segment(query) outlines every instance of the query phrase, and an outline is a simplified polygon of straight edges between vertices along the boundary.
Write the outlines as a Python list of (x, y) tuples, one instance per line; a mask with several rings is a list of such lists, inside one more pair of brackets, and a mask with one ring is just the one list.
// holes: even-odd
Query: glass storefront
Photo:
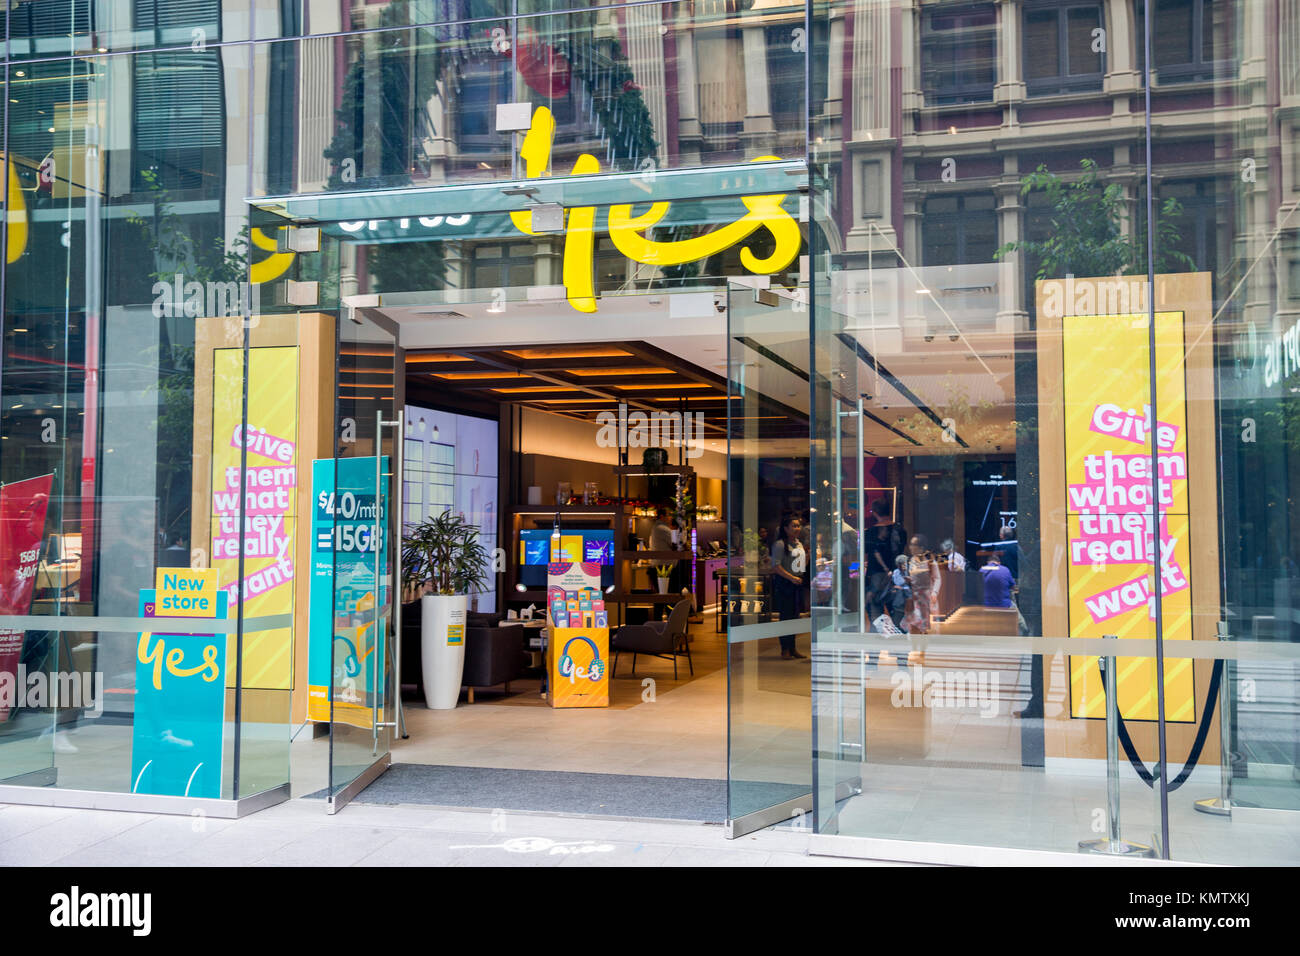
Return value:
[[(843, 491), (820, 525), (857, 573), (855, 595), (814, 592), (814, 631), (826, 680), (814, 675), (818, 830), (865, 839), (1074, 852), (1088, 840), (1193, 862), (1294, 862), (1300, 779), (1297, 770), (1296, 593), (1291, 291), (1296, 146), (1289, 114), (1294, 9), (1258, 3), (1156, 3), (1148, 32), (1143, 3), (1034, 3), (828, 3), (815, 8), (813, 84), (827, 91), (827, 109), (811, 114), (814, 184), (832, 245), (814, 256), (814, 345), (825, 399), (816, 405), (813, 480)], [(845, 749), (825, 713), (864, 721), (863, 749)], [(829, 680), (830, 667), (847, 653), (863, 668), (857, 684)], [(859, 445), (836, 441), (838, 416), (854, 416)], [(860, 792), (837, 800), (835, 783), (860, 777)]]
[[(0, 574), (0, 672), (96, 688), (94, 699), (0, 699), (0, 786), (157, 795), (139, 756), (183, 738), (147, 693), (185, 676), (206, 635), (222, 667), (222, 693), (192, 698), (216, 717), (214, 797), (235, 801), (287, 787), (293, 728), (333, 716), (330, 793), (343, 793), (385, 759), (394, 729), (392, 519), (382, 489), (394, 476), (408, 352), (444, 348), (474, 330), (509, 342), (607, 340), (611, 323), (655, 323), (686, 350), (692, 328), (725, 314), (725, 346), (708, 369), (726, 393), (727, 521), (737, 562), (725, 576), (731, 821), (802, 815), (830, 849), (907, 857), (917, 844), (1075, 853), (1089, 840), (1182, 860), (1236, 863), (1300, 860), (1300, 559), (1292, 542), (1300, 283), (1295, 50), (1300, 7), (1242, 0), (1145, 3), (724, 0), (573, 5), (526, 0), (399, 0), (350, 6), (306, 0), (150, 4), (29, 0), (6, 11), (0, 459)], [(316, 532), (356, 541), (360, 518), (316, 509), (319, 489), (369, 503), (369, 565), (318, 564)], [(219, 574), (214, 621), (197, 625), (159, 610), (171, 593), (160, 568)], [(336, 643), (323, 682), (309, 678), (308, 611), (322, 566)], [(194, 642), (175, 662), (140, 638), (142, 618), (168, 616), (166, 640)], [(779, 537), (808, 562), (771, 592), (771, 544)], [(773, 670), (771, 653), (811, 634), (812, 671)], [(321, 686), (331, 669), (357, 677), (344, 701)]]

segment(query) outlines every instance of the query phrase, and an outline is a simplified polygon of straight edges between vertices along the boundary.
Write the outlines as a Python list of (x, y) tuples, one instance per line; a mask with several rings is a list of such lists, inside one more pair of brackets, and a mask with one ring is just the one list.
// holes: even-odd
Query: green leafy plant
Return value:
[[(1061, 278), (1069, 274), (1080, 276), (1146, 275), (1147, 267), (1145, 205), (1141, 207), (1131, 232), (1126, 231), (1128, 201), (1119, 183), (1102, 184), (1098, 166), (1092, 159), (1081, 160), (1082, 174), (1068, 182), (1042, 165), (1021, 179), (1021, 195), (1042, 191), (1051, 209), (1051, 231), (1043, 240), (1019, 240), (1006, 243), (993, 254), (998, 260), (1020, 250), (1038, 260), (1037, 279)], [(1181, 238), (1174, 220), (1182, 213), (1182, 206), (1172, 197), (1159, 204), (1156, 216), (1155, 264), (1157, 273), (1196, 271), (1195, 261), (1175, 248)]]
[(403, 583), (405, 591), (417, 590), (427, 584), (431, 586), (431, 593), (441, 595), (463, 595), (482, 587), (485, 581), (489, 554), (479, 541), (479, 529), (459, 515), (448, 510), (407, 530), (402, 541)]

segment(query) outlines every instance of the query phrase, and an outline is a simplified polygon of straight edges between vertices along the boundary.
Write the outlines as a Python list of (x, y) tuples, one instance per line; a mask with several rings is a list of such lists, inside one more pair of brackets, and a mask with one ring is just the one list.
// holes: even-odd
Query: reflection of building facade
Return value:
[[(0, 667), (90, 667), (134, 687), (136, 635), (97, 630), (138, 615), (157, 568), (221, 568), (244, 653), (240, 705), (222, 799), (259, 797), (288, 783), (286, 729), (306, 714), (312, 521), (312, 460), (380, 462), (413, 444), (447, 487), (414, 510), (423, 520), (462, 495), (507, 565), (528, 541), (534, 564), (474, 590), (484, 613), (544, 602), (540, 550), (571, 504), (615, 560), (667, 497), (680, 509), (688, 476), (716, 521), (709, 578), (688, 588), (717, 597), (729, 686), (731, 834), (810, 810), (818, 833), (876, 840), (865, 852), (909, 856), (909, 842), (1071, 852), (1092, 823), (1044, 800), (1042, 780), (1101, 802), (1107, 738), (1102, 638), (1121, 639), (1120, 715), (1131, 728), (1123, 788), (1137, 840), (1186, 859), (1243, 862), (1234, 834), (1284, 834), (1296, 809), (1300, 555), (1296, 553), (1297, 223), (1295, 44), (1300, 5), (1249, 0), (1164, 0), (1154, 5), (1149, 71), (1142, 3), (1123, 0), (964, 2), (725, 0), (607, 4), (553, 14), (526, 0), (208, 0), (186, 4), (16, 1), (8, 16), (0, 484), (50, 476), (52, 489), (27, 606), (1, 608)], [(86, 729), (76, 713), (21, 711), (0, 725), (0, 785), (133, 793), (126, 763), (107, 771), (13, 744)], [(697, 414), (700, 461), (682, 449), (672, 495), (637, 447), (586, 449), (601, 414)], [(251, 454), (232, 437), (247, 427), (287, 453), (281, 510), (253, 516), (240, 498)], [(355, 642), (389, 607), (376, 565), (325, 604)], [(1150, 795), (1214, 797), (1235, 786), (1231, 822), (1151, 810)], [(797, 517), (810, 574), (773, 581), (775, 542)], [(259, 593), (239, 594), (241, 523), (257, 517)], [(358, 705), (345, 751), (385, 753), (378, 720)], [(444, 423), (418, 442), (393, 437), (399, 410), (428, 407)], [(606, 487), (569, 496), (566, 459), (598, 466)], [(1013, 607), (984, 589), (986, 567), (1001, 565), (1017, 584)], [(628, 558), (608, 601), (627, 601), (650, 561)], [(800, 641), (811, 642), (812, 679), (776, 670)], [(457, 461), (451, 420), (476, 436), (474, 458)], [(132, 734), (134, 697), (123, 693), (106, 708)], [(1153, 525), (1142, 496), (1163, 480), (1169, 492)], [(344, 791), (370, 778), (332, 757)], [(926, 669), (955, 704), (925, 702)], [(1171, 754), (1165, 780), (1149, 769), (1160, 741)], [(382, 653), (349, 677), (382, 681)], [(908, 595), (889, 616), (895, 569)], [(977, 706), (956, 703), (969, 672)], [(969, 783), (929, 785), (955, 768)], [(101, 622), (70, 632), (65, 617)]]

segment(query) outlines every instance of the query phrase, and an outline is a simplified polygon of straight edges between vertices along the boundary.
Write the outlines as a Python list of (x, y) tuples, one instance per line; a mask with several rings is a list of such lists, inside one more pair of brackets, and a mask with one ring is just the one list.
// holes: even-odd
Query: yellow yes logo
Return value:
[[(628, 259), (638, 263), (662, 267), (700, 261), (746, 240), (759, 229), (766, 229), (776, 242), (771, 254), (760, 259), (748, 247), (741, 250), (740, 259), (746, 269), (757, 274), (772, 274), (786, 269), (798, 255), (803, 240), (798, 224), (783, 208), (786, 193), (742, 197), (747, 213), (738, 220), (691, 239), (667, 242), (654, 241), (644, 235), (664, 218), (672, 205), (668, 202), (656, 202), (641, 216), (632, 216), (632, 204), (620, 204), (609, 207), (609, 231), (612, 242)], [(595, 206), (582, 206), (567, 210), (562, 276), (568, 300), (577, 311), (592, 313), (597, 310), (593, 272), (594, 260)], [(550, 164), (556, 123), (549, 108), (538, 107), (520, 149), (527, 179), (544, 177)], [(600, 172), (600, 162), (590, 154), (579, 155), (569, 175), (584, 175)], [(509, 213), (516, 228), (528, 235), (535, 235), (531, 210)], [(757, 157), (754, 162), (779, 161), (778, 156)]]
[(285, 273), (293, 262), (296, 254), (292, 252), (278, 252), (278, 245), (274, 238), (267, 235), (259, 227), (251, 227), (250, 234), (252, 246), (272, 254), (258, 262), (250, 262), (249, 271), (251, 284), (262, 284), (278, 278)]
[(0, 154), (0, 162), (6, 169), (8, 204), (6, 213), (7, 249), (6, 259), (8, 263), (14, 263), (23, 255), (27, 242), (29, 227), (26, 203), (15, 168), (6, 155)]

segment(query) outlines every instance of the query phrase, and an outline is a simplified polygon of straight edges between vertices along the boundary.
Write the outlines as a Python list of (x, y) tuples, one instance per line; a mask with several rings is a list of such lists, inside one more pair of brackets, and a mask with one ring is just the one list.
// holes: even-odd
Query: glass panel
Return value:
[[(333, 466), (333, 501), (326, 509), (334, 535), (331, 543), (333, 606), (332, 677), (330, 683), (330, 793), (336, 795), (389, 751), (396, 711), (395, 678), (391, 648), (393, 609), (393, 547), (398, 509), (389, 507), (397, 439), (395, 381), (397, 362), (394, 336), (358, 309), (349, 311), (353, 318), (339, 323), (337, 416), (334, 430), (339, 439)], [(339, 258), (343, 269), (356, 269), (354, 249), (344, 248)]]
[[(9, 632), (2, 664), (7, 679), (20, 667), (44, 679), (44, 693), (15, 702), (0, 730), (0, 778), (23, 774), (36, 786), (210, 797), (245, 796), (288, 780), (292, 585), (245, 601), (235, 572), (240, 551), (251, 546), (239, 476), (239, 437), (265, 383), (246, 371), (247, 348), (270, 332), (256, 329), (259, 276), (250, 270), (250, 222), (242, 206), (227, 207), (225, 195), (244, 193), (242, 123), (225, 112), (224, 87), (247, 75), (247, 50), (210, 49), (40, 62), (10, 67), (4, 298), (5, 309), (0, 524), (25, 566), (4, 569), (5, 615), (34, 613), (45, 625)], [(294, 556), (291, 495), (276, 515), (290, 580)], [(114, 631), (104, 619), (166, 621)], [(289, 349), (296, 345), (295, 323), (278, 333)]]
[[(35, 615), (42, 624), (9, 632), (0, 665), (8, 679), (21, 667), (44, 680), (44, 692), (13, 703), (0, 727), (0, 778), (32, 773), (24, 782), (64, 788), (210, 797), (238, 797), (287, 782), (293, 584), (255, 595), (235, 578), (241, 547), (252, 548), (239, 470), (245, 407), (258, 412), (266, 376), (248, 376), (244, 356), (273, 332), (257, 307), (269, 287), (248, 253), (251, 223), (242, 204), (227, 205), (227, 195), (245, 193), (243, 111), (227, 112), (223, 89), (247, 76), (248, 54), (243, 48), (210, 49), (36, 62), (10, 67), (5, 259), (0, 491), (1, 556), (15, 554), (31, 568), (3, 570), (6, 615)], [(290, 581), (295, 557), (292, 494), (254, 520), (277, 522), (274, 539), (285, 547), (279, 577)], [(297, 417), (296, 393), (277, 380), (276, 414)], [(297, 344), (296, 322), (274, 333), (291, 352)], [(105, 620), (165, 620), (116, 631)], [(79, 674), (86, 679), (79, 698), (71, 696)], [(292, 443), (293, 427), (275, 429)], [(34, 482), (48, 500), (31, 497)]]
[(808, 627), (809, 595), (815, 571), (814, 542), (808, 535), (808, 311), (802, 290), (760, 289), (732, 284), (728, 296), (729, 475), (727, 485), (732, 561), (725, 583), (728, 630), (728, 817), (741, 833), (754, 827), (744, 819), (802, 798), (799, 813), (811, 809), (811, 701)]
[[(337, 39), (323, 37), (281, 42), (257, 48), (258, 65), (275, 79), (255, 92), (255, 194), (263, 195), (391, 189), (465, 182), (566, 177), (620, 171), (638, 171), (652, 187), (658, 171), (754, 161), (762, 157), (801, 159), (806, 135), (803, 114), (804, 18), (800, 7), (728, 13), (681, 3), (616, 6), (576, 13), (370, 32)], [(428, 209), (394, 208), (391, 215), (434, 215)], [(523, 113), (497, 112), (516, 103)], [(695, 195), (718, 194), (717, 187)]]
[[(265, 14), (259, 19), (259, 36), (268, 38), (354, 32), (423, 24), (444, 24), (472, 20), (484, 20), (516, 13), (541, 12), (520, 1), (517, 11), (509, 0), (389, 0), (382, 4), (342, 4), (329, 0), (280, 0), (280, 6), (288, 10), (279, 18)], [(563, 8), (585, 6), (581, 3), (564, 2)], [(260, 4), (268, 4), (274, 0), (256, 0)]]
[[(1195, 639), (1222, 641), (1217, 659), (1181, 660), (1173, 640), (1166, 640), (1167, 667), (1195, 671), (1194, 720), (1205, 736), (1200, 752), (1184, 727), (1171, 727), (1168, 741), (1170, 850), (1176, 859), (1231, 863), (1293, 863), (1297, 859), (1296, 820), (1300, 820), (1300, 725), (1295, 701), (1300, 694), (1300, 575), (1297, 550), (1297, 418), (1296, 303), (1297, 248), (1291, 203), (1300, 191), (1291, 163), (1268, 163), (1269, 125), (1291, 123), (1277, 107), (1259, 104), (1243, 115), (1220, 105), (1242, 95), (1242, 81), (1220, 72), (1210, 85), (1214, 103), (1200, 111), (1198, 133), (1164, 133), (1155, 140), (1153, 175), (1173, 181), (1175, 169), (1196, 170), (1156, 195), (1157, 300), (1183, 322), (1182, 361), (1161, 370), (1162, 385), (1174, 390), (1185, 383), (1188, 434), (1189, 534), (1192, 544), (1190, 606), (1186, 610)], [(1254, 30), (1288, 35), (1300, 25), (1289, 8), (1273, 28), (1268, 5), (1251, 0), (1238, 4), (1191, 4), (1200, 28), (1209, 32), (1236, 8), (1243, 21), (1243, 55), (1289, 63), (1288, 45), (1248, 41)], [(1280, 65), (1283, 98), (1295, 92), (1295, 71)], [(1157, 23), (1163, 31), (1165, 7), (1157, 6)], [(1165, 621), (1167, 639), (1175, 622)]]
[[(1041, 128), (1053, 132), (1053, 147), (987, 157), (1014, 106), (938, 113), (918, 97), (873, 114), (872, 128), (904, 131), (899, 146), (863, 144), (859, 169), (832, 172), (841, 161), (838, 116), (813, 117), (813, 137), (827, 178), (814, 178), (814, 206), (824, 218), (825, 253), (812, 255), (814, 326), (813, 487), (846, 485), (841, 512), (821, 519), (820, 531), (834, 534), (856, 497), (864, 518), (848, 521), (860, 537), (861, 562), (879, 569), (866, 579), (865, 622), (814, 591), (814, 700), (818, 830), (858, 836), (1078, 852), (1081, 842), (1112, 837), (1160, 851), (1163, 808), (1146, 779), (1159, 755), (1155, 630), (1144, 589), (1154, 570), (1153, 475), (1184, 451), (1188, 428), (1169, 418), (1180, 410), (1163, 384), (1157, 404), (1175, 444), (1158, 455), (1141, 413), (1151, 403), (1142, 233), (1131, 226), (1143, 176), (1104, 190), (1111, 167), (1141, 163), (1141, 148), (1082, 150), (1070, 133), (1086, 123), (1091, 107), (1042, 106)], [(1024, 77), (1004, 77), (1009, 86), (1050, 78), (1042, 92), (1064, 92), (1067, 78), (1087, 71), (1097, 8), (1056, 6), (1027, 11), (1022, 39), (1004, 22), (1004, 38), (1025, 43)], [(916, 77), (905, 50), (883, 57), (870, 39), (891, 17), (855, 9), (836, 46), (813, 56), (854, 65), (842, 88), (853, 91), (855, 118), (866, 103), (884, 103), (897, 70)], [(1171, 742), (1187, 733), (1188, 669), (1169, 666), (1163, 679)], [(1179, 539), (1168, 564), (1187, 565), (1187, 534), (1172, 503), (1163, 505), (1166, 550)], [(1157, 323), (1157, 367), (1175, 365), (1182, 353), (1172, 325)], [(861, 448), (849, 443), (838, 420), (861, 396)], [(1167, 567), (1169, 622), (1179, 618), (1177, 571)], [(1116, 691), (1108, 700), (1097, 658), (1113, 656)], [(1104, 413), (1113, 404), (1133, 426), (1127, 433)], [(1108, 702), (1123, 720), (1107, 731)], [(1167, 495), (1179, 482), (1168, 472), (1161, 487)], [(1038, 233), (1029, 210), (1052, 226)], [(840, 7), (828, 8), (834, 39)]]
[(278, 0), (120, 0), (116, 3), (93, 0), (27, 0), (8, 9), (9, 55), (14, 59), (172, 47), (201, 51), (216, 43), (248, 40), (251, 10), (256, 5), (259, 18), (274, 15)]

